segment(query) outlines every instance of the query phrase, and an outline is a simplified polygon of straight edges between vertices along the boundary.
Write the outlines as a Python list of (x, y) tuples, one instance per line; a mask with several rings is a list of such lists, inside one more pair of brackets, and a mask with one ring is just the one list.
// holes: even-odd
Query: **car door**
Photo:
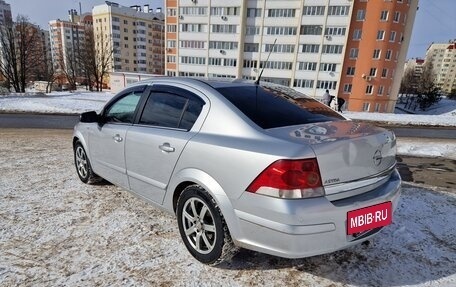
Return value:
[(154, 86), (147, 100), (138, 122), (128, 130), (126, 146), (126, 165), (131, 191), (157, 203), (162, 204), (167, 186), (178, 159), (188, 141), (198, 132), (199, 128), (194, 124), (200, 115), (205, 102), (193, 93), (183, 89), (166, 86)]
[(140, 100), (143, 91), (145, 86), (130, 89), (115, 97), (112, 102), (108, 104), (102, 113), (102, 122), (89, 134), (89, 148), (91, 155), (93, 170), (99, 175), (114, 184), (127, 188), (129, 187), (125, 164), (125, 141), (127, 130), (132, 126), (134, 119)]

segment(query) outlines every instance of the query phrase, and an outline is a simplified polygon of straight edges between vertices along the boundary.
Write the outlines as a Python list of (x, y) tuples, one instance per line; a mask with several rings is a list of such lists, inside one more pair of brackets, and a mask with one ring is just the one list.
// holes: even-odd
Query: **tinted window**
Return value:
[(264, 129), (310, 123), (340, 120), (344, 118), (326, 106), (317, 101), (286, 87), (274, 86), (269, 87), (255, 86), (240, 86), (236, 87), (230, 87), (218, 88), (216, 89), (243, 113), (259, 126)]
[(130, 123), (134, 123), (133, 122), (135, 111), (141, 96), (141, 92), (132, 92), (121, 98), (112, 105), (107, 111), (105, 115), (108, 122)]
[(198, 101), (174, 94), (156, 92), (151, 95), (147, 101), (139, 123), (141, 124), (173, 128), (178, 128), (188, 130), (190, 130), (200, 113), (203, 105)]

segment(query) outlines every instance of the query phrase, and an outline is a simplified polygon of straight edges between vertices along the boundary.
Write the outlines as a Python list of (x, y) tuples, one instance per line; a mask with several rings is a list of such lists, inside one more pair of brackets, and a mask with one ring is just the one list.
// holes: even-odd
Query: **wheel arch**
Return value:
[(177, 201), (185, 188), (191, 185), (198, 185), (205, 189), (215, 201), (223, 216), (233, 240), (239, 235), (239, 224), (231, 201), (220, 184), (211, 176), (203, 171), (193, 168), (189, 168), (180, 171), (175, 174), (169, 186), (169, 191), (164, 203), (169, 208), (176, 214)]

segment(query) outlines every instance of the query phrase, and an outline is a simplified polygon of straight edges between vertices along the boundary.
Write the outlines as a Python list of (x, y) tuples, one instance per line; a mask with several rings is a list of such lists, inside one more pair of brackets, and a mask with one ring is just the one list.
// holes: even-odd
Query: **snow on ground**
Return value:
[(456, 193), (416, 186), (405, 185), (398, 209), (395, 213), (392, 225), (385, 228), (368, 246), (361, 245), (330, 254), (295, 260), (283, 259), (242, 249), (232, 260), (217, 267), (209, 267), (194, 260), (188, 253), (180, 239), (175, 218), (162, 212), (121, 189), (111, 185), (90, 186), (82, 184), (77, 177), (73, 162), (70, 131), (17, 130), (5, 129), (0, 131), (0, 234), (0, 286), (241, 286), (456, 286)]
[(100, 110), (107, 101), (113, 97), (113, 94), (109, 92), (94, 92), (76, 91), (74, 92), (53, 92), (49, 94), (37, 94), (29, 93), (24, 95), (16, 94), (5, 96), (0, 96), (0, 112), (23, 112), (67, 114), (80, 114), (80, 113), (92, 110)]
[(456, 140), (446, 140), (434, 139), (420, 138), (418, 142), (416, 138), (397, 138), (397, 154), (403, 156), (428, 157), (440, 157), (452, 159), (456, 160)]

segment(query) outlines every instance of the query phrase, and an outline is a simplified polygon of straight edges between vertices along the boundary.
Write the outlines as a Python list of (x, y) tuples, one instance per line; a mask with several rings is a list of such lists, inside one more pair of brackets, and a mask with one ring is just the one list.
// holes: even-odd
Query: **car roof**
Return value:
[(220, 88), (228, 87), (247, 86), (252, 86), (256, 84), (252, 81), (239, 79), (219, 78), (206, 78), (176, 77), (158, 76), (131, 84), (127, 87), (132, 87), (140, 85), (148, 84), (152, 84), (158, 82), (162, 82), (177, 83), (175, 82), (197, 85), (204, 84), (209, 86), (215, 89)]

